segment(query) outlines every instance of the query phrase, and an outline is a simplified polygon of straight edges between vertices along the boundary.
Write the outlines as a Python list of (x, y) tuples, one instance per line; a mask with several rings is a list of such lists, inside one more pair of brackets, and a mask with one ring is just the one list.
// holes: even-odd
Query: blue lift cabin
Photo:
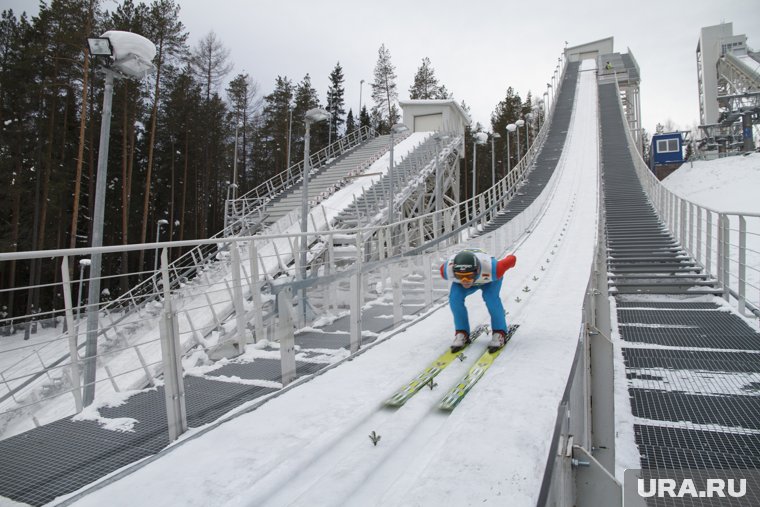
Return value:
[(651, 147), (650, 168), (660, 180), (662, 179), (679, 167), (685, 161), (684, 154), (684, 140), (682, 132), (673, 132), (653, 135)]

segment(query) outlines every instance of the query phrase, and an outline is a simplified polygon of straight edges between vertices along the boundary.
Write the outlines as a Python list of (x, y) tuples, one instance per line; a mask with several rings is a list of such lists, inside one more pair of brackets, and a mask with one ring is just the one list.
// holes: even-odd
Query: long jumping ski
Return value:
[[(424, 386), (427, 384), (446, 367), (466, 350), (468, 344), (462, 349), (456, 352), (452, 352), (449, 348), (413, 379), (403, 386), (392, 396), (385, 403), (386, 406), (395, 407), (399, 407), (403, 405)], [(470, 335), (470, 344), (482, 334), (489, 332), (490, 326), (486, 324), (480, 324)]]
[(452, 388), (442, 399), (438, 406), (441, 410), (452, 411), (485, 373), (504, 349), (504, 348), (519, 327), (519, 323), (510, 327), (506, 336), (505, 346), (493, 352), (486, 350), (459, 383)]

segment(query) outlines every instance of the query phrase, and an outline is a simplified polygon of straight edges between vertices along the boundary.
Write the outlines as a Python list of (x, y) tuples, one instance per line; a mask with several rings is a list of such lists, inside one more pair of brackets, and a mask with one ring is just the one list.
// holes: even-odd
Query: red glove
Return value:
[(498, 261), (497, 262), (496, 276), (495, 279), (500, 279), (508, 269), (510, 269), (516, 265), (516, 256), (512, 255), (509, 255), (504, 258)]

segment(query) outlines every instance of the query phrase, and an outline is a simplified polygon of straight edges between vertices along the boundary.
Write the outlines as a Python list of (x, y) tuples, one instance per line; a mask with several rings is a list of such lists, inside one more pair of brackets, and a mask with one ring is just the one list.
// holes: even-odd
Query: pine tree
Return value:
[[(186, 43), (188, 36), (183, 24), (179, 20), (179, 6), (175, 5), (173, 0), (157, 0), (151, 5), (148, 20), (148, 37), (156, 44), (157, 53), (155, 59), (156, 71), (148, 147), (148, 156), (143, 205), (143, 216), (141, 232), (141, 242), (145, 242), (147, 238), (147, 228), (151, 198), (151, 180), (153, 167), (159, 104), (161, 97), (161, 78), (164, 64), (172, 59), (184, 56), (187, 51)], [(140, 259), (141, 267), (144, 259), (144, 252), (141, 252)], [(164, 217), (154, 217), (158, 219)]]
[[(166, 97), (161, 106), (161, 130), (165, 132), (168, 138), (168, 148), (170, 152), (170, 174), (171, 198), (168, 204), (170, 235), (173, 239), (184, 240), (188, 236), (194, 236), (188, 232), (197, 230), (200, 210), (195, 206), (196, 201), (193, 190), (198, 188), (200, 181), (199, 175), (202, 168), (202, 140), (205, 135), (201, 115), (203, 99), (201, 86), (193, 78), (190, 69), (186, 68), (177, 73), (173, 72), (168, 77), (166, 88)], [(174, 231), (175, 223), (179, 220), (178, 231)]]
[[(293, 85), (287, 77), (278, 76), (273, 92), (264, 98), (264, 112), (261, 145), (266, 146), (262, 168), (262, 173), (258, 176), (261, 182), (286, 169), (288, 159), (287, 155), (289, 147), (292, 157), (292, 139), (289, 139), (289, 125), (293, 96)], [(291, 165), (295, 160), (291, 158)], [(295, 113), (292, 118), (295, 122)]]
[(364, 105), (359, 115), (359, 128), (366, 127), (371, 127), (372, 124), (371, 121), (366, 105)]
[(506, 125), (513, 123), (519, 119), (523, 110), (522, 102), (519, 95), (517, 95), (512, 87), (508, 87), (505, 98), (497, 104), (496, 108), (491, 116), (491, 128), (493, 132), (497, 132), (502, 136), (503, 140), (504, 150), (509, 152), (508, 167), (512, 167), (518, 162), (517, 157), (517, 148), (515, 135), (507, 132)]
[(329, 76), (329, 85), (327, 95), (326, 109), (332, 114), (329, 120), (329, 140), (335, 141), (341, 135), (341, 131), (340, 127), (344, 124), (343, 116), (345, 113), (344, 104), (345, 106), (344, 95), (345, 90), (343, 86), (344, 80), (343, 71), (339, 61)]
[(350, 134), (351, 133), (357, 129), (357, 127), (353, 116), (353, 112), (350, 108), (349, 111), (347, 115), (346, 124), (346, 135)]
[(225, 48), (214, 32), (210, 31), (203, 39), (201, 39), (192, 53), (189, 61), (198, 79), (205, 87), (206, 100), (210, 102), (212, 91), (221, 83), (224, 78), (232, 69), (233, 65), (227, 61), (230, 53), (229, 49)]
[(434, 70), (429, 59), (430, 58), (424, 57), (421, 65), (418, 69), (414, 79), (414, 84), (410, 87), (409, 91), (411, 99), (448, 99), (448, 93), (445, 86), (439, 86)]
[(383, 43), (378, 51), (378, 60), (374, 70), (374, 81), (372, 84), (372, 97), (375, 104), (372, 109), (371, 119), (376, 130), (381, 133), (388, 133), (391, 126), (398, 122), (399, 118), (399, 113), (397, 104), (398, 98), (395, 69), (391, 61), (391, 56), (389, 51)]
[[(17, 18), (12, 10), (4, 10), (0, 19), (0, 132), (0, 151), (3, 155), (0, 159), (0, 184), (6, 193), (0, 201), (0, 212), (4, 218), (0, 223), (0, 251), (11, 252), (30, 249), (27, 237), (31, 227), (31, 211), (26, 203), (30, 201), (29, 189), (33, 176), (31, 156), (39, 139), (33, 121), (37, 113), (36, 104), (32, 99), (29, 84), (36, 80), (36, 69), (30, 63), (30, 57), (24, 49), (24, 41), (28, 41), (33, 30), (25, 14)], [(16, 287), (24, 268), (13, 261), (0, 265), (0, 288)], [(16, 298), (16, 290), (0, 295), (0, 306), (7, 306), (10, 316), (22, 313), (23, 301)]]
[[(311, 109), (320, 107), (317, 91), (312, 86), (310, 75), (306, 74), (302, 81), (296, 85), (292, 120), (293, 124), (292, 129), (292, 149), (291, 156), (294, 157), (302, 155), (304, 150), (305, 128), (305, 122), (304, 118), (307, 111)], [(310, 151), (313, 153), (326, 146), (328, 134), (327, 122), (321, 122), (312, 125), (310, 131)]]
[(199, 205), (202, 215), (200, 219), (200, 237), (208, 237), (208, 221), (213, 218), (213, 212), (210, 216), (206, 211), (214, 204), (211, 195), (218, 193), (218, 189), (212, 185), (218, 175), (214, 170), (214, 166), (219, 164), (219, 159), (215, 158), (212, 154), (216, 147), (214, 134), (220, 133), (210, 130), (221, 126), (215, 122), (219, 110), (218, 97), (216, 89), (224, 78), (232, 70), (232, 64), (228, 62), (229, 51), (217, 37), (212, 30), (198, 43), (189, 60), (197, 78), (204, 88), (206, 100), (204, 106), (209, 135), (204, 141), (204, 159), (205, 169), (201, 174), (201, 179)]
[[(238, 165), (238, 182), (241, 187), (247, 187), (247, 181), (249, 178), (246, 171), (248, 136), (248, 131), (250, 119), (257, 105), (254, 101), (257, 93), (258, 87), (252, 80), (248, 74), (239, 74), (228, 84), (227, 93), (231, 108), (233, 126), (238, 125), (239, 146)], [(239, 195), (243, 194), (242, 190)]]

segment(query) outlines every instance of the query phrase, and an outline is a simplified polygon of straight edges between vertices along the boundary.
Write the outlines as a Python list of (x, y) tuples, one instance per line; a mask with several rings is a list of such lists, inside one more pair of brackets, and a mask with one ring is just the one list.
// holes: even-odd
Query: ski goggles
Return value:
[(462, 273), (456, 273), (455, 271), (454, 275), (456, 279), (462, 282), (473, 283), (476, 275), (476, 273), (474, 272)]

